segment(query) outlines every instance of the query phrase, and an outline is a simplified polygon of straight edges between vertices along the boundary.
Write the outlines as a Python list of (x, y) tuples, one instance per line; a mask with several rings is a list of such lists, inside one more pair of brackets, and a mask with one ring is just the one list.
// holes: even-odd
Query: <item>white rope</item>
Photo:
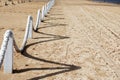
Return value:
[(42, 7), (42, 12), (41, 14), (39, 9), (38, 11), (37, 18), (35, 28), (34, 28), (33, 27), (33, 20), (32, 16), (28, 16), (26, 28), (25, 34), (21, 48), (18, 48), (18, 47), (15, 41), (13, 33), (11, 30), (7, 30), (4, 35), (4, 38), (1, 46), (0, 53), (0, 69), (1, 67), (4, 59), (4, 72), (7, 73), (12, 73), (13, 67), (13, 45), (15, 49), (17, 52), (22, 52), (24, 49), (27, 42), (28, 38), (32, 38), (32, 36), (33, 28), (35, 32), (36, 31), (37, 31), (39, 26), (42, 20), (43, 21), (46, 14), (47, 16), (47, 14), (51, 8), (54, 4), (54, 0), (50, 0), (46, 5)]

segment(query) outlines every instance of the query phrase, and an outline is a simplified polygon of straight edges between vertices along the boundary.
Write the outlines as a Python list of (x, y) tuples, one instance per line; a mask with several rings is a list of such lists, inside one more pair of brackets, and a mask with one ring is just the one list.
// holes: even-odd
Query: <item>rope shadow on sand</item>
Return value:
[(46, 35), (54, 37), (52, 39), (48, 37), (48, 40), (40, 41), (33, 43), (30, 44), (26, 46), (24, 51), (22, 53), (23, 56), (30, 58), (35, 60), (40, 61), (47, 63), (56, 64), (56, 65), (60, 65), (62, 67), (51, 67), (37, 68), (29, 68), (17, 70), (14, 70), (14, 73), (21, 73), (29, 71), (42, 70), (61, 70), (59, 71), (47, 74), (40, 76), (34, 77), (30, 79), (27, 80), (36, 80), (45, 78), (56, 75), (61, 74), (63, 73), (72, 71), (80, 69), (81, 67), (69, 64), (62, 63), (53, 61), (47, 60), (41, 58), (35, 57), (31, 55), (27, 52), (27, 49), (31, 46), (36, 45), (34, 44), (39, 44), (45, 42), (53, 41), (58, 40), (65, 39), (69, 38), (69, 37), (58, 35), (50, 34), (41, 32), (37, 32), (37, 33), (45, 35)]

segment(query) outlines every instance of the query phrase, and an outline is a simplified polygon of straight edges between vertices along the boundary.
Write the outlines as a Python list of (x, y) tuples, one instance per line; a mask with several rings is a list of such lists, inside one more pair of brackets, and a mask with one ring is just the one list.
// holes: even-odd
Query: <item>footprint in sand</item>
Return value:
[(0, 30), (6, 29), (2, 27), (1, 29), (0, 27)]

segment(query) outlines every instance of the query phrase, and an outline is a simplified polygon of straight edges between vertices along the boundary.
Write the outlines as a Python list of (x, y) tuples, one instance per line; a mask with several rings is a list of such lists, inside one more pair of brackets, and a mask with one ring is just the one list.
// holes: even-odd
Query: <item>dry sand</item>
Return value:
[[(88, 0), (56, 0), (56, 4), (55, 5), (50, 12), (43, 23), (38, 27), (40, 27), (37, 33), (33, 32), (33, 39), (30, 39), (27, 44), (26, 48), (23, 54), (17, 53), (15, 51), (14, 58), (14, 74), (4, 74), (2, 69), (0, 72), (0, 80), (40, 80), (38, 79), (47, 80), (120, 80), (120, 6), (116, 4), (104, 3), (95, 2)], [(34, 23), (35, 23), (37, 10), (43, 6), (45, 2), (38, 2), (34, 1), (34, 2), (15, 5), (15, 6), (0, 7), (0, 44), (2, 41), (4, 32), (8, 29), (12, 29), (15, 35), (14, 34), (16, 41), (20, 47), (20, 45), (21, 45), (25, 30), (27, 17), (30, 13), (32, 15), (34, 19)]]

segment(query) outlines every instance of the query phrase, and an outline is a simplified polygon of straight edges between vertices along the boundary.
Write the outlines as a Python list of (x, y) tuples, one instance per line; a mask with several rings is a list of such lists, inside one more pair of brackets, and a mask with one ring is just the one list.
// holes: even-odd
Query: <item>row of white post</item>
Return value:
[(36, 23), (34, 29), (33, 26), (33, 20), (32, 16), (29, 15), (27, 21), (26, 29), (23, 41), (21, 48), (18, 48), (18, 46), (16, 44), (13, 33), (11, 30), (7, 30), (4, 35), (4, 38), (1, 46), (0, 53), (0, 69), (2, 65), (2, 63), (4, 63), (3, 65), (4, 69), (4, 73), (12, 73), (13, 71), (13, 49), (14, 47), (17, 52), (22, 52), (24, 49), (26, 45), (28, 38), (32, 38), (32, 33), (33, 31), (37, 31), (39, 26), (42, 21), (44, 21), (45, 18), (44, 18), (47, 14), (54, 4), (55, 0), (50, 0), (49, 2), (42, 7), (42, 10), (38, 10)]

